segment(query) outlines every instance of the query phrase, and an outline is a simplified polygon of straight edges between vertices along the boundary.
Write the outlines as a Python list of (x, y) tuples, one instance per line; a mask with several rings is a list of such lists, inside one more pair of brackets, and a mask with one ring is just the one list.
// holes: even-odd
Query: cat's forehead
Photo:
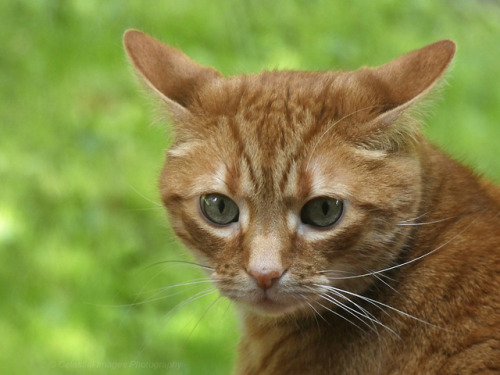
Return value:
[(333, 103), (325, 92), (332, 89), (335, 74), (317, 74), (294, 72), (265, 72), (260, 74), (247, 76), (239, 76), (214, 82), (206, 87), (200, 95), (200, 106), (201, 122), (207, 124), (198, 127), (208, 129), (207, 137), (218, 143), (228, 141), (237, 144), (239, 153), (248, 152), (255, 158), (263, 157), (262, 162), (281, 163), (280, 158), (296, 158), (303, 148), (329, 124), (335, 122), (338, 117), (338, 103)]
[(213, 81), (205, 87), (200, 99), (202, 107), (209, 112), (231, 115), (239, 114), (250, 120), (256, 120), (270, 114), (288, 116), (289, 123), (296, 119), (293, 116), (302, 112), (308, 112), (317, 116), (322, 110), (334, 110), (339, 105), (333, 105), (331, 92), (340, 85), (340, 79), (337, 83), (338, 74), (333, 72), (321, 72), (276, 71), (272, 72), (262, 72), (258, 74), (237, 76)]
[(372, 74), (368, 71), (360, 72), (332, 72), (271, 71), (252, 75), (243, 75), (215, 80), (205, 86), (199, 93), (196, 112), (208, 118), (224, 117), (237, 120), (241, 130), (250, 136), (254, 133), (258, 133), (261, 141), (265, 141), (266, 136), (273, 139), (295, 137), (300, 133), (303, 137), (310, 131), (309, 136), (304, 138), (306, 142), (324, 128), (338, 122), (343, 123), (333, 129), (333, 133), (338, 133), (350, 123), (367, 121), (382, 111), (385, 103), (390, 102), (383, 90), (372, 82)]
[[(330, 173), (347, 160), (342, 160), (350, 148), (342, 137), (338, 121), (346, 118), (344, 113), (349, 105), (344, 87), (352, 80), (350, 76), (331, 72), (317, 73), (295, 72), (266, 72), (257, 75), (240, 76), (215, 82), (207, 87), (200, 95), (200, 108), (196, 111), (200, 122), (197, 126), (203, 133), (202, 139), (186, 145), (181, 144), (171, 150), (171, 155), (180, 155), (186, 152), (197, 155), (195, 168), (201, 167), (202, 171), (193, 174), (203, 176), (195, 185), (201, 186), (203, 179), (218, 188), (225, 187), (229, 194), (277, 196), (308, 196), (316, 190), (321, 191), (326, 172)], [(201, 155), (206, 160), (200, 161)]]

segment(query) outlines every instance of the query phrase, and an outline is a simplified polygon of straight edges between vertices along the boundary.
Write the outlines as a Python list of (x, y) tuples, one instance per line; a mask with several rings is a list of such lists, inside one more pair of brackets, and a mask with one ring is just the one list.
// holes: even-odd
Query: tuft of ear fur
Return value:
[(399, 150), (414, 140), (420, 132), (420, 125), (413, 119), (412, 114), (416, 104), (432, 91), (445, 73), (451, 62), (456, 50), (455, 42), (448, 40), (443, 40), (403, 55), (378, 68), (362, 69), (356, 73), (361, 76), (370, 76), (370, 82), (375, 82), (388, 101), (384, 106), (384, 111), (369, 122), (361, 125), (362, 129), (353, 129), (357, 136), (357, 142), (365, 147), (389, 150)]
[(142, 32), (135, 30), (129, 30), (125, 32), (123, 40), (126, 52), (136, 70), (149, 87), (164, 101), (172, 115), (176, 117), (190, 111), (190, 107), (196, 99), (197, 92), (209, 81), (219, 78), (222, 75), (212, 68), (202, 66), (191, 59), (182, 52), (161, 42)]

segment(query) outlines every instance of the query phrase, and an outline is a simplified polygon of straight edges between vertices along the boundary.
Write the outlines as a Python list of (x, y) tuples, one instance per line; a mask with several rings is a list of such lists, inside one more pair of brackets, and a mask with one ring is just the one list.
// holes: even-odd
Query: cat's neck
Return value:
[[(488, 227), (488, 216), (495, 217), (500, 210), (500, 189), (488, 181), (483, 179), (466, 167), (456, 162), (426, 141), (421, 145), (420, 154), (422, 173), (422, 194), (419, 212), (421, 225), (415, 225), (410, 236), (414, 240), (408, 251), (408, 258), (420, 257), (438, 244), (440, 238), (445, 235), (449, 236), (458, 235), (463, 231), (467, 231), (477, 223), (481, 222), (483, 227)], [(468, 240), (472, 240), (469, 235)]]

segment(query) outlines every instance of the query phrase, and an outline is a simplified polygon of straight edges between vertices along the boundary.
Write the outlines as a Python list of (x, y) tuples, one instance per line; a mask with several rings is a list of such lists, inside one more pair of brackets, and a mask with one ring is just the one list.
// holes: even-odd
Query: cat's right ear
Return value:
[(448, 40), (443, 40), (405, 54), (377, 68), (362, 69), (355, 73), (369, 82), (372, 88), (376, 89), (380, 95), (379, 106), (382, 110), (370, 121), (364, 123), (360, 126), (353, 126), (350, 130), (358, 143), (371, 147), (381, 148), (387, 150), (395, 150), (412, 143), (420, 132), (421, 127), (418, 121), (414, 121), (412, 115), (413, 109), (419, 108), (415, 105), (430, 93), (440, 80), (452, 62), (456, 49), (455, 42)]
[(175, 117), (179, 117), (187, 112), (195, 99), (197, 91), (206, 83), (221, 76), (218, 72), (211, 68), (202, 66), (192, 60), (182, 52), (165, 44), (142, 32), (135, 30), (127, 30), (124, 35), (123, 41), (126, 52), (138, 73), (144, 81), (165, 103), (170, 113)]

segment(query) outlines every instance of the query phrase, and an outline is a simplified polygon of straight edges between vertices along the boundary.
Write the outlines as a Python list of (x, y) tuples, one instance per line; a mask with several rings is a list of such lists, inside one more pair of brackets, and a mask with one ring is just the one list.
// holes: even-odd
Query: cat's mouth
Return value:
[(247, 310), (264, 315), (281, 315), (298, 309), (302, 304), (295, 298), (286, 298), (280, 291), (272, 289), (272, 290), (253, 289), (244, 291), (238, 290), (221, 288), (221, 293), (233, 301), (239, 306)]
[(251, 304), (252, 310), (256, 310), (258, 312), (270, 315), (280, 315), (293, 310), (297, 307), (293, 304), (280, 302), (275, 300), (264, 294), (264, 297)]
[(247, 281), (248, 282), (243, 284), (227, 283), (223, 283), (218, 285), (220, 292), (244, 309), (263, 315), (280, 315), (292, 313), (302, 309), (310, 307), (314, 302), (318, 300), (321, 293), (312, 285), (296, 285), (288, 280), (282, 280), (267, 288), (263, 288)]
[(266, 315), (275, 315), (273, 316), (281, 315), (293, 312), (299, 309), (305, 305), (305, 302), (298, 298), (287, 298), (277, 291), (273, 290), (260, 290), (258, 296), (254, 296), (250, 299), (237, 300), (236, 302), (244, 305), (252, 311), (259, 314)]

